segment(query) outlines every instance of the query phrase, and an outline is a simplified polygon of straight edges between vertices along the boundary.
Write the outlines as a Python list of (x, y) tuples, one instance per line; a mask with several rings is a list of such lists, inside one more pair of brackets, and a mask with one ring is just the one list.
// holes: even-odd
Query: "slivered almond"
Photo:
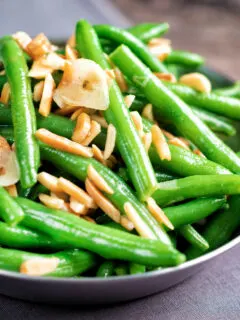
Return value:
[(196, 149), (192, 152), (195, 154), (200, 156), (204, 158), (206, 158), (204, 154), (198, 149)]
[(69, 195), (68, 195), (65, 193), (61, 191), (57, 192), (50, 191), (52, 192), (50, 193), (51, 197), (53, 197), (58, 198), (64, 200), (64, 202), (68, 202), (69, 200)]
[(17, 189), (15, 184), (12, 185), (4, 187), (7, 192), (8, 192), (10, 196), (15, 197), (19, 196), (18, 195)]
[(128, 108), (130, 108), (135, 98), (135, 95), (130, 94), (132, 95), (127, 95), (124, 97), (124, 101)]
[(70, 119), (74, 121), (75, 120), (77, 119), (80, 114), (84, 113), (84, 109), (86, 109), (81, 107), (80, 108), (73, 112), (71, 116), (70, 115)]
[(70, 200), (70, 207), (73, 212), (79, 215), (86, 215), (88, 212), (88, 208), (82, 203), (75, 199), (76, 198), (71, 197)]
[(61, 176), (58, 180), (58, 184), (59, 186), (64, 192), (73, 197), (78, 201), (85, 205), (89, 208), (96, 208), (95, 204), (92, 198), (82, 189), (75, 184), (68, 180), (62, 177)]
[(154, 72), (154, 74), (158, 79), (166, 81), (172, 83), (176, 83), (177, 81), (175, 75), (171, 73), (164, 73), (158, 72)]
[(176, 138), (174, 135), (167, 131), (163, 129), (161, 129), (162, 133), (167, 137), (165, 138), (172, 139)]
[(108, 128), (108, 124), (104, 117), (100, 116), (96, 114), (92, 114), (91, 117), (91, 119), (97, 122), (102, 126), (100, 127), (107, 128)]
[(71, 47), (75, 47), (76, 45), (76, 40), (74, 32), (69, 38), (67, 41), (67, 45), (69, 45)]
[(42, 79), (46, 77), (47, 75), (48, 74), (53, 72), (54, 70), (54, 69), (45, 65), (44, 64), (44, 57), (39, 59), (35, 61), (34, 61), (28, 74), (28, 76), (37, 79)]
[(147, 46), (148, 46), (149, 51), (161, 61), (165, 60), (166, 58), (172, 50), (171, 47), (171, 41), (168, 39), (160, 38), (156, 38), (151, 40), (150, 40)]
[(115, 192), (112, 189), (104, 179), (96, 170), (92, 165), (89, 165), (87, 171), (88, 177), (95, 185), (98, 189), (105, 192), (109, 194), (113, 194)]
[(78, 58), (78, 54), (76, 50), (68, 44), (67, 44), (65, 48), (65, 53), (66, 59), (72, 61), (77, 59)]
[(86, 139), (90, 131), (91, 127), (91, 120), (89, 115), (85, 113), (82, 113), (78, 116), (76, 125), (72, 136), (72, 140), (76, 142), (81, 143)]
[(55, 110), (55, 114), (66, 116), (76, 111), (81, 110), (82, 112), (83, 108), (82, 107), (76, 106), (70, 106), (67, 105), (63, 106), (59, 109), (56, 112)]
[(171, 222), (165, 214), (163, 210), (159, 207), (153, 198), (149, 197), (147, 200), (147, 206), (149, 211), (156, 220), (161, 223), (165, 225), (171, 230), (175, 229), (174, 228), (173, 224)]
[(61, 70), (63, 71), (65, 67), (66, 62), (67, 64), (66, 60), (61, 57), (61, 56), (54, 52), (50, 52), (42, 61), (43, 65), (52, 68), (54, 70)]
[(170, 161), (171, 159), (171, 154), (169, 148), (169, 147), (163, 134), (161, 130), (157, 125), (153, 125), (151, 129), (152, 137), (152, 142), (156, 148), (158, 154), (161, 160), (166, 160)]
[(99, 123), (93, 120), (91, 122), (91, 127), (89, 132), (87, 136), (81, 143), (83, 146), (88, 146), (101, 131), (101, 127)]
[(114, 70), (115, 78), (117, 83), (119, 87), (122, 92), (126, 92), (128, 90), (128, 86), (126, 81), (122, 73), (119, 69), (115, 67), (113, 70)]
[(42, 95), (40, 104), (39, 108), (39, 112), (42, 116), (47, 117), (49, 114), (51, 110), (52, 103), (53, 97), (53, 93), (55, 86), (56, 86), (53, 78), (51, 74), (49, 73), (46, 77), (44, 81), (44, 85)]
[(50, 196), (46, 194), (40, 193), (39, 196), (39, 200), (46, 206), (50, 208), (60, 210), (64, 208), (64, 200), (63, 200), (59, 198)]
[(148, 132), (144, 134), (142, 138), (142, 141), (147, 152), (148, 152), (152, 142), (152, 133), (150, 132)]
[(42, 33), (40, 33), (27, 45), (26, 49), (29, 55), (35, 60), (41, 57), (47, 53), (51, 52), (52, 50), (51, 44), (46, 36)]
[(94, 219), (88, 216), (83, 216), (82, 218), (87, 221), (91, 223), (97, 224), (96, 223)]
[(116, 137), (117, 133), (116, 128), (111, 124), (109, 124), (107, 130), (107, 136), (106, 140), (105, 147), (103, 155), (103, 157), (106, 161), (109, 158), (114, 150), (116, 141)]
[(50, 174), (46, 172), (42, 172), (38, 174), (37, 178), (39, 183), (46, 187), (46, 188), (55, 193), (62, 192), (62, 189), (59, 187), (58, 182), (58, 178), (53, 175)]
[(138, 131), (140, 137), (142, 137), (144, 133), (143, 130), (143, 126), (142, 119), (140, 115), (137, 111), (134, 111), (130, 112), (130, 115), (135, 126), (137, 131)]
[(134, 229), (134, 225), (127, 217), (123, 216), (121, 216), (120, 224), (126, 229), (126, 230), (131, 231)]
[(200, 92), (206, 93), (210, 93), (211, 91), (211, 83), (209, 79), (204, 75), (200, 73), (194, 72), (196, 73), (191, 73), (183, 75), (179, 80), (180, 83), (188, 86), (191, 87)]
[(0, 103), (1, 101), (4, 104), (8, 104), (10, 97), (10, 86), (8, 82), (6, 82), (3, 86), (1, 93)]
[(93, 144), (92, 147), (93, 157), (100, 162), (105, 165), (107, 165), (107, 161), (103, 158), (103, 153), (97, 146)]
[(54, 272), (57, 268), (60, 261), (59, 259), (55, 257), (50, 257), (52, 258), (33, 258), (25, 261), (21, 264), (20, 269), (20, 273), (26, 274), (32, 276), (40, 276)]
[(145, 238), (155, 239), (155, 235), (153, 233), (144, 222), (141, 218), (136, 210), (130, 202), (126, 202), (124, 205), (124, 210), (128, 218), (133, 224), (135, 228), (140, 235)]
[(12, 35), (12, 36), (17, 42), (18, 44), (21, 48), (22, 49), (27, 52), (28, 52), (27, 48), (28, 44), (32, 41), (32, 39), (27, 33), (20, 31), (19, 31)]
[(87, 147), (85, 147), (79, 144), (64, 137), (55, 134), (47, 130), (42, 128), (43, 129), (38, 129), (35, 134), (38, 139), (43, 142), (56, 149), (85, 157), (92, 157), (93, 155), (91, 149)]
[(183, 141), (176, 137), (170, 139), (169, 138), (168, 143), (176, 146), (181, 147), (187, 150), (191, 150), (189, 148)]
[(34, 86), (33, 95), (33, 99), (35, 102), (39, 102), (41, 99), (43, 92), (44, 86), (44, 82), (43, 80), (39, 82)]
[(182, 141), (185, 145), (189, 147), (190, 145), (190, 141), (187, 139), (182, 137), (178, 137), (178, 139)]
[(144, 108), (142, 112), (142, 116), (145, 118), (151, 120), (149, 121), (154, 121), (154, 118), (152, 108), (152, 104), (148, 103), (150, 104), (147, 104)]
[(120, 222), (120, 219), (121, 215), (119, 210), (102, 194), (88, 178), (85, 180), (86, 189), (89, 194), (94, 200), (97, 205), (113, 220), (118, 223)]

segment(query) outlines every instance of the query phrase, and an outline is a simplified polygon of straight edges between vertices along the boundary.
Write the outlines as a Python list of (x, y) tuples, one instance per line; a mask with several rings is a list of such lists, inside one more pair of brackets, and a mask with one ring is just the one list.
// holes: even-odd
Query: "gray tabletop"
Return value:
[[(239, 264), (240, 246), (217, 258), (198, 274), (182, 283), (166, 291), (153, 296), (128, 303), (110, 306), (91, 307), (75, 307), (51, 306), (20, 301), (5, 297), (0, 295), (0, 319), (7, 320), (50, 319), (82, 319), (110, 319), (118, 320), (123, 319), (154, 320), (158, 319), (171, 320), (188, 320), (197, 319), (206, 320), (239, 319), (240, 305), (240, 269)], [(50, 38), (58, 40), (68, 37), (72, 33), (74, 26), (74, 22), (82, 17), (88, 18), (93, 23), (99, 23), (106, 22), (121, 26), (129, 25), (129, 21), (104, 0), (93, 1), (85, 0), (40, 0), (0, 0), (1, 10), (1, 21), (0, 36), (18, 30), (24, 30), (33, 35), (41, 31), (45, 32)]]

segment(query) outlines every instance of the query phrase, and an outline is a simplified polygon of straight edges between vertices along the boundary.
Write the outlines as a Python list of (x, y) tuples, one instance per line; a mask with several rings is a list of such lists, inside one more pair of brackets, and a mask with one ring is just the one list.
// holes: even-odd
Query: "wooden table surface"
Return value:
[(206, 58), (207, 64), (213, 67), (217, 70), (225, 73), (237, 80), (240, 79), (240, 63), (239, 59), (240, 53), (240, 3), (237, 5), (240, 1), (236, 0), (235, 7), (225, 8), (214, 6), (191, 4), (185, 4), (189, 1), (178, 0), (180, 1), (162, 0), (112, 0), (127, 17), (136, 23), (149, 21), (147, 22), (166, 21), (170, 23), (171, 29), (167, 36), (172, 40), (174, 49), (182, 49), (194, 51), (202, 55)]

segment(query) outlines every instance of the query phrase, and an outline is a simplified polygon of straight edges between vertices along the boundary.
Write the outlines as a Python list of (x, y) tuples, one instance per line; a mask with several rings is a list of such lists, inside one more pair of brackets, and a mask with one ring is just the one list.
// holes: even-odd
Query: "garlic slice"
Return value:
[(54, 93), (54, 100), (60, 107), (65, 104), (72, 106), (80, 106), (90, 108), (90, 109), (105, 110), (108, 108), (109, 102), (109, 98), (107, 77), (105, 72), (99, 65), (94, 62), (90, 60), (81, 58), (73, 61), (65, 65), (64, 72), (61, 82), (57, 88)]
[[(14, 184), (18, 182), (20, 178), (20, 173), (19, 166), (18, 164), (16, 155), (14, 151), (9, 151), (8, 154), (7, 160), (4, 166), (3, 167), (4, 169), (3, 174), (0, 175), (0, 186), (9, 186)], [(0, 149), (0, 158), (4, 158), (4, 151), (1, 151)]]

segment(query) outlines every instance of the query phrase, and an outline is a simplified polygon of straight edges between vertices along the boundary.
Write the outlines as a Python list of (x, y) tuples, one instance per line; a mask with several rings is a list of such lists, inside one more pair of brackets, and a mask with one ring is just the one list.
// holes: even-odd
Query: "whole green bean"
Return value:
[(178, 231), (180, 235), (184, 237), (192, 246), (197, 248), (202, 251), (204, 251), (208, 250), (209, 246), (208, 242), (206, 240), (193, 226), (189, 225), (185, 225), (185, 226), (180, 227)]
[(147, 272), (146, 271), (146, 266), (140, 264), (134, 263), (130, 263), (129, 266), (129, 270), (131, 275), (135, 274), (139, 274)]
[(0, 215), (1, 217), (7, 224), (11, 225), (15, 225), (19, 223), (23, 218), (24, 217), (24, 213), (22, 209), (8, 193), (4, 188), (0, 186)]
[(32, 189), (30, 195), (29, 194), (29, 199), (36, 201), (40, 193), (43, 193), (47, 194), (49, 193), (49, 189), (48, 189), (44, 186), (41, 184), (37, 183)]
[(127, 29), (128, 33), (129, 32), (139, 39), (145, 43), (148, 43), (151, 39), (163, 36), (164, 34), (168, 32), (169, 28), (169, 24), (165, 22), (166, 23), (146, 23), (138, 24), (134, 26)]
[(204, 196), (215, 196), (239, 194), (240, 192), (240, 176), (236, 175), (201, 175), (197, 176), (192, 176), (175, 180), (164, 182), (158, 184), (158, 189), (153, 195), (153, 197), (159, 205), (164, 206), (187, 199), (199, 197)]
[(71, 250), (67, 250), (53, 254), (39, 254), (22, 251), (18, 250), (10, 249), (0, 248), (0, 269), (19, 272), (22, 264), (23, 263), (29, 260), (34, 259), (55, 258), (59, 259), (56, 269), (49, 273), (43, 275), (43, 276), (66, 277), (71, 277), (82, 273), (95, 266), (97, 262), (96, 257), (92, 253), (78, 250), (75, 249)]
[[(110, 106), (104, 113), (108, 123), (112, 123), (116, 127), (117, 133), (116, 142), (121, 155), (128, 169), (133, 184), (137, 192), (139, 199), (143, 201), (153, 193), (156, 189), (157, 183), (152, 166), (147, 153), (134, 125), (130, 117), (128, 109), (124, 101), (119, 88), (114, 81), (109, 90)], [(77, 49), (83, 57), (91, 59), (100, 65), (104, 69), (109, 68), (108, 63), (101, 49), (98, 38), (94, 30), (88, 22), (84, 20), (80, 20), (76, 26), (76, 39)]]
[(118, 263), (114, 269), (114, 271), (117, 276), (121, 276), (129, 274), (128, 265), (125, 263)]
[(13, 144), (14, 143), (14, 139), (13, 128), (12, 126), (0, 126), (0, 136), (4, 137), (7, 141), (9, 144)]
[(28, 75), (28, 68), (22, 51), (16, 42), (12, 37), (4, 37), (0, 39), (0, 56), (3, 61), (8, 81), (10, 85), (11, 93), (11, 105), (13, 120), (14, 133), (16, 148), (16, 152), (20, 168), (20, 180), (23, 188), (28, 188), (35, 184), (37, 180), (37, 172), (40, 162), (39, 148), (34, 134), (36, 129), (36, 121), (35, 112), (32, 99), (32, 95), (30, 81)]
[(124, 215), (124, 205), (126, 202), (130, 202), (136, 210), (139, 218), (145, 226), (146, 230), (148, 230), (152, 237), (156, 239), (161, 239), (165, 244), (170, 244), (170, 240), (164, 231), (156, 221), (150, 214), (143, 204), (139, 202), (130, 189), (124, 182), (121, 178), (120, 178), (111, 170), (92, 158), (85, 158), (56, 150), (41, 143), (41, 155), (42, 159), (52, 162), (56, 166), (80, 180), (84, 182), (87, 177), (87, 170), (90, 163), (98, 172), (104, 179), (114, 192), (113, 194), (104, 194)]
[(211, 91), (214, 93), (223, 96), (231, 97), (235, 97), (240, 98), (240, 81), (236, 81), (232, 86), (218, 88)]
[(118, 28), (110, 25), (105, 25), (95, 25), (94, 28), (100, 38), (110, 39), (115, 42), (120, 44), (124, 44), (130, 48), (152, 71), (157, 72), (167, 72), (166, 67), (155, 57), (151, 54), (147, 47), (144, 43), (129, 32), (123, 29)]
[(204, 64), (204, 58), (199, 55), (198, 54), (180, 50), (173, 50), (167, 57), (164, 61), (165, 62), (172, 64), (178, 64), (183, 65), (187, 67), (196, 68)]
[(234, 97), (222, 96), (213, 92), (214, 93), (202, 93), (198, 92), (192, 88), (182, 84), (177, 84), (163, 81), (164, 85), (188, 104), (196, 106), (216, 113), (233, 119), (240, 120), (240, 100)]
[[(229, 200), (229, 208), (223, 211), (218, 212), (214, 215), (210, 221), (208, 221), (201, 235), (208, 241), (210, 247), (208, 251), (211, 251), (219, 247), (224, 244), (230, 240), (233, 233), (239, 228), (240, 224), (240, 217), (239, 213), (240, 201), (240, 196), (232, 196)], [(189, 259), (196, 258), (204, 253), (200, 250), (192, 246), (187, 249), (186, 253)]]
[(101, 277), (105, 278), (113, 275), (114, 271), (114, 269), (115, 263), (113, 261), (106, 261), (102, 263), (99, 267), (96, 274), (97, 277)]
[(211, 160), (216, 162), (224, 166), (228, 169), (235, 173), (240, 173), (240, 160), (233, 151), (220, 140), (191, 110), (181, 99), (176, 96), (158, 79), (151, 72), (127, 47), (122, 45), (111, 54), (111, 58), (115, 64), (119, 67), (124, 74), (139, 87), (141, 87), (147, 98), (159, 111), (163, 116), (174, 124), (179, 132), (185, 136), (198, 146), (201, 151)]
[(156, 266), (176, 265), (185, 261), (184, 255), (183, 255), (171, 246), (158, 240), (151, 240), (137, 236), (111, 228), (91, 223), (78, 217), (65, 212), (51, 209), (27, 199), (23, 198), (16, 198), (16, 200), (23, 209), (25, 214), (22, 224), (27, 227), (33, 229), (46, 233), (54, 239), (59, 239), (64, 240), (67, 245), (88, 250), (96, 253), (107, 259), (117, 259), (136, 262), (137, 263)]

